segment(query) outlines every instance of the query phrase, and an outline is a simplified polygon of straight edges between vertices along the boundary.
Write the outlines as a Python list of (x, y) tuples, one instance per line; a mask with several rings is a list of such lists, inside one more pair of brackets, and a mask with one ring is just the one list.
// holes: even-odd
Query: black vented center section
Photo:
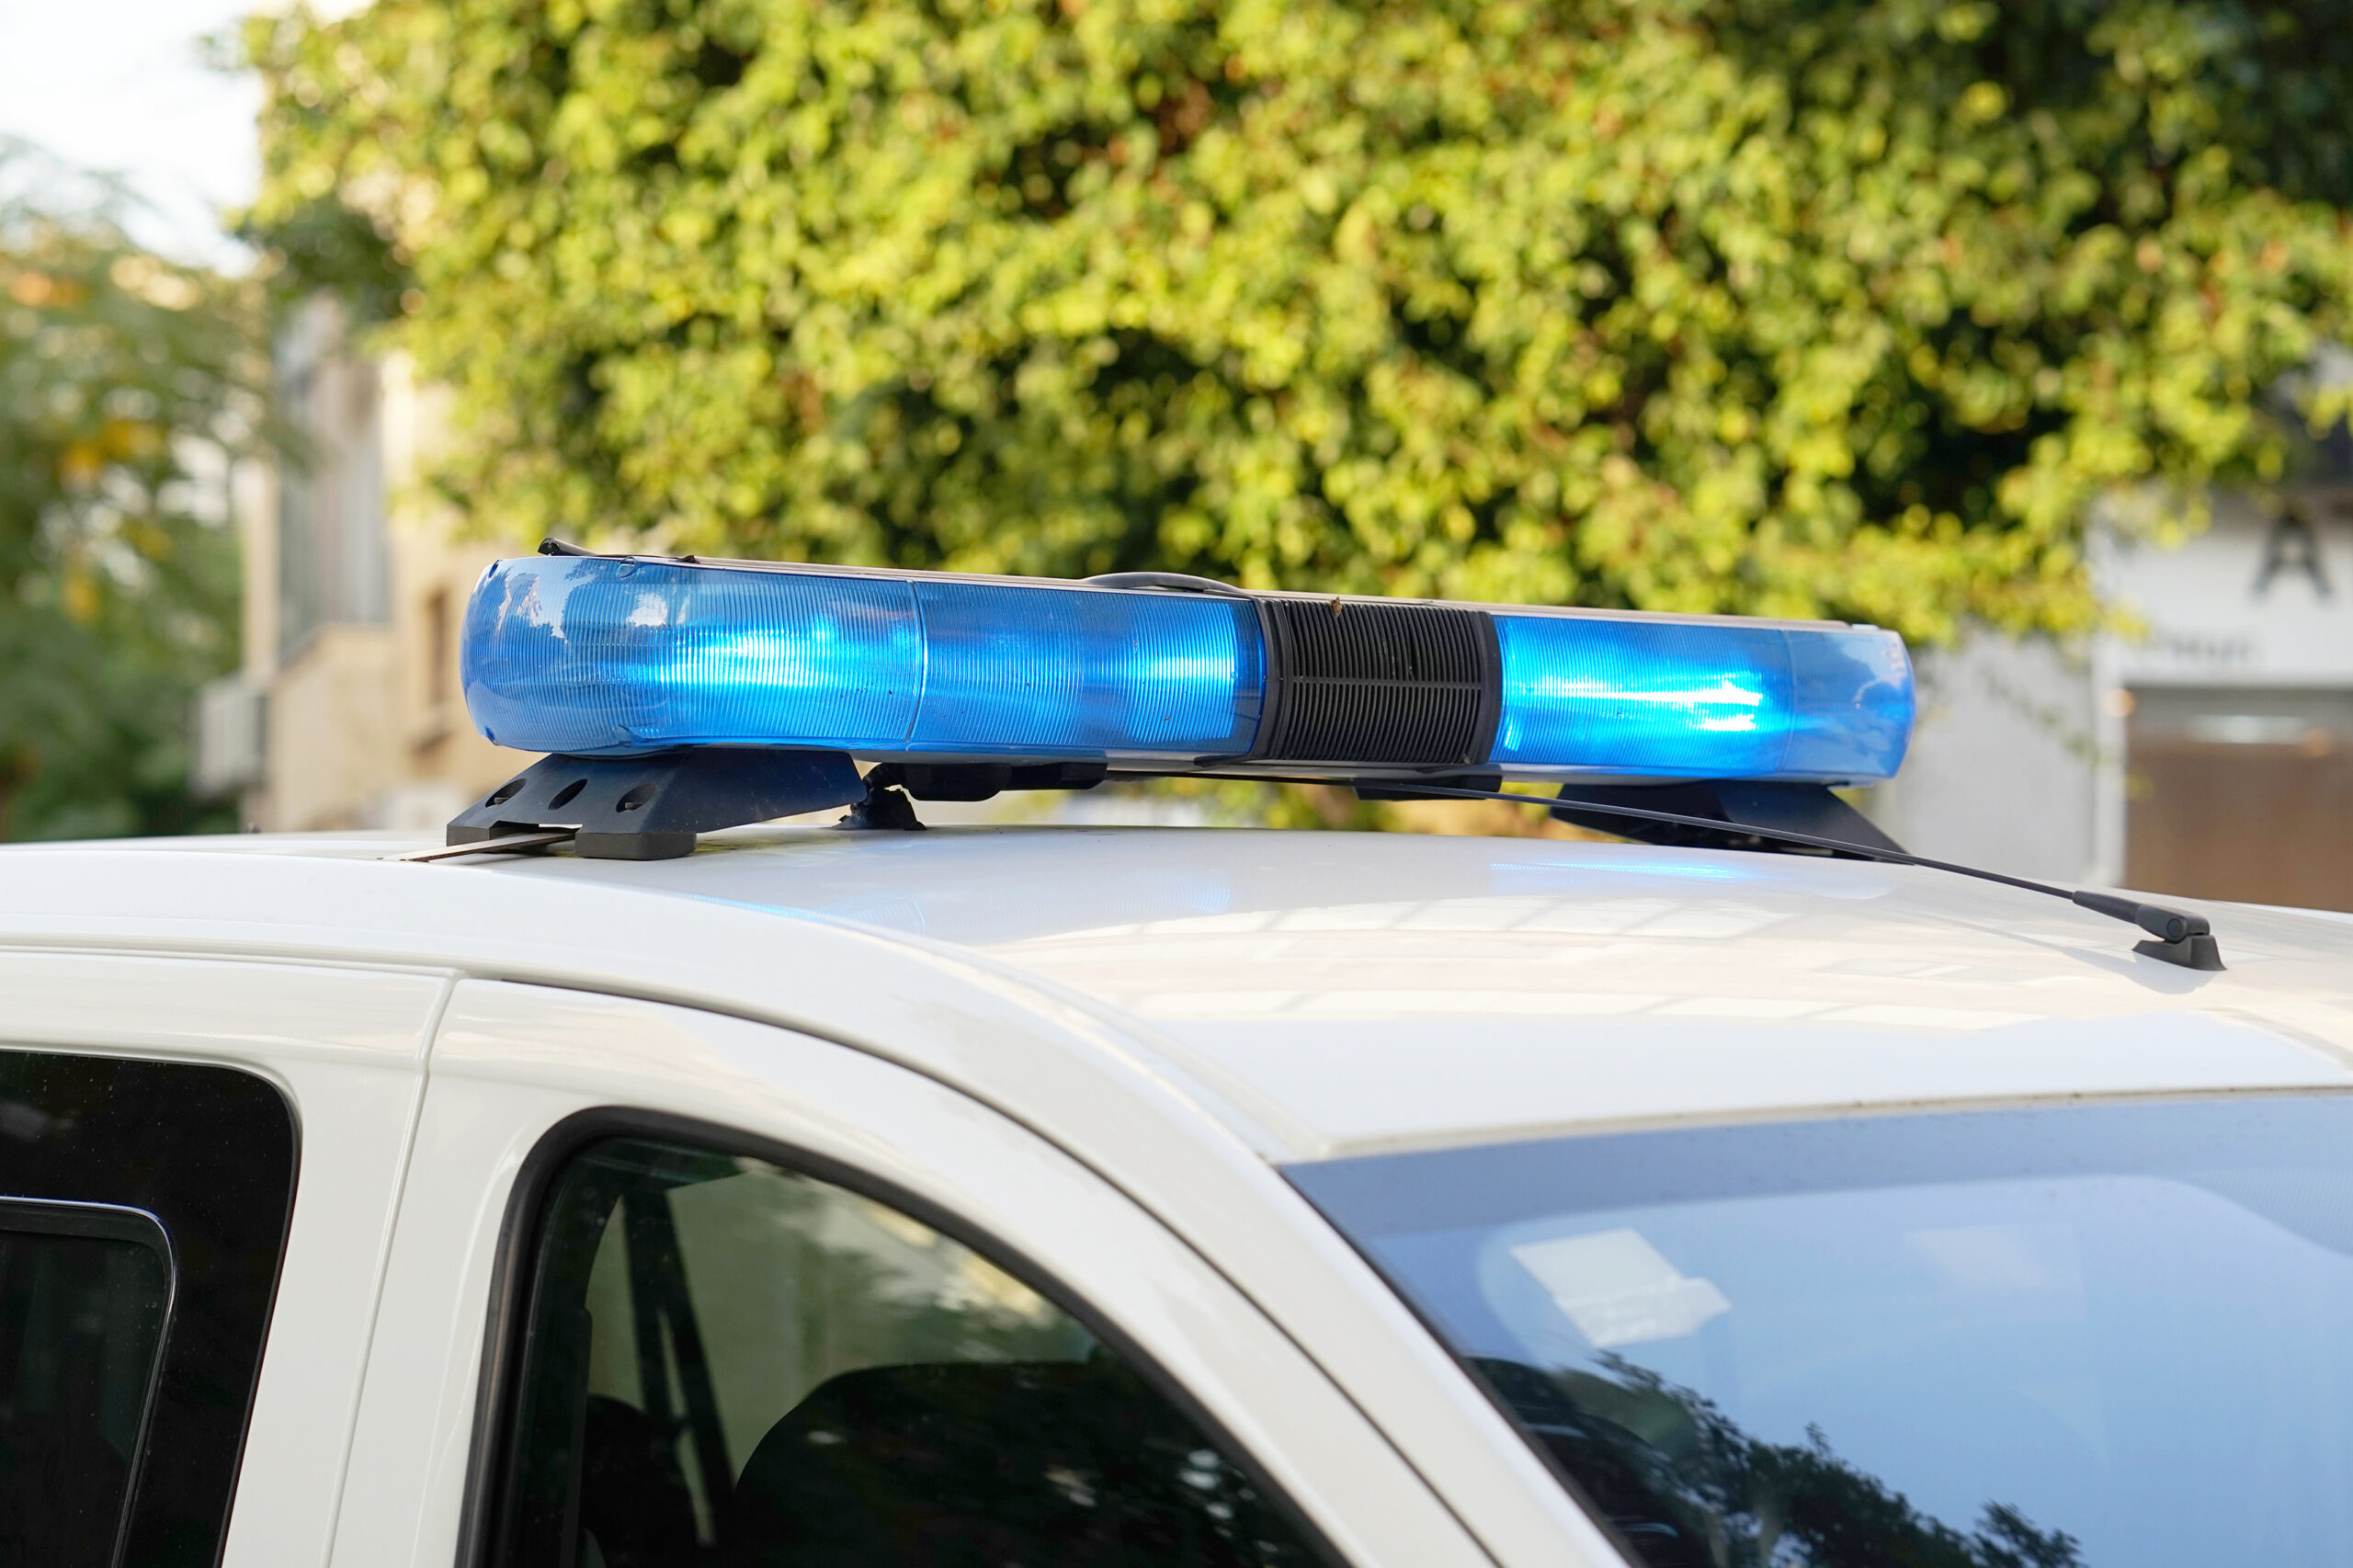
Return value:
[(1272, 643), (1271, 710), (1257, 756), (1265, 760), (1451, 766), (1483, 763), (1491, 747), (1500, 698), (1500, 659), (1492, 619), (1483, 611), (1415, 603), (1269, 599), (1262, 600)]

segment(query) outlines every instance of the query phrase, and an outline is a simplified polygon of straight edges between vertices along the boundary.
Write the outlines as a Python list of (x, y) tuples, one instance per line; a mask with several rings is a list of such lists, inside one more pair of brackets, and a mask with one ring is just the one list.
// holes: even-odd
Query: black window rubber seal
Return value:
[(1200, 1402), (1129, 1335), (1037, 1260), (943, 1206), (852, 1165), (769, 1137), (699, 1119), (625, 1107), (600, 1107), (573, 1113), (550, 1127), (520, 1165), (503, 1216), (494, 1258), (454, 1568), (493, 1568), (500, 1505), (512, 1460), (506, 1449), (513, 1433), (535, 1275), (549, 1200), (558, 1179), (576, 1158), (597, 1145), (620, 1138), (663, 1142), (723, 1156), (749, 1157), (834, 1186), (895, 1210), (976, 1253), (1045, 1298), (1122, 1358), (1240, 1470), (1265, 1503), (1328, 1568), (1350, 1568), (1348, 1561)]
[(15, 1040), (0, 1046), (0, 1201), (20, 1229), (40, 1211), (113, 1212), (112, 1229), (129, 1240), (146, 1220), (159, 1228), (171, 1278), (159, 1362), (138, 1451), (131, 1458), (129, 1504), (115, 1562), (215, 1564), (224, 1549), (285, 1257), (301, 1159), (299, 1112), (277, 1083), (240, 1065), (63, 1051)]

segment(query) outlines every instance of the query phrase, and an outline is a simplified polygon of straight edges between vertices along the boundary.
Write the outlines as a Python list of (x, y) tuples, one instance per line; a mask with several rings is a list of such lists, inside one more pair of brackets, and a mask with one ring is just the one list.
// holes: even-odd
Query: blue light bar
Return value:
[(1250, 602), (1239, 599), (930, 578), (729, 568), (594, 557), (544, 557), (494, 562), (468, 606), (460, 675), (474, 722), (496, 744), (583, 756), (618, 755), (693, 744), (765, 744), (843, 750), (855, 755), (1169, 760), (1247, 752), (1257, 722), (1263, 680), (1262, 640)]
[(1176, 593), (1041, 581), (593, 556), (548, 556), (495, 562), (468, 607), (460, 665), (467, 703), (482, 733), (501, 745), (580, 756), (630, 755), (699, 744), (842, 750), (866, 758), (1095, 760), (1143, 771), (1321, 769), (1337, 776), (1488, 770), (1533, 778), (1587, 776), (1870, 781), (1893, 776), (1913, 723), (1912, 672), (1893, 633), (1840, 625), (1226, 594)]

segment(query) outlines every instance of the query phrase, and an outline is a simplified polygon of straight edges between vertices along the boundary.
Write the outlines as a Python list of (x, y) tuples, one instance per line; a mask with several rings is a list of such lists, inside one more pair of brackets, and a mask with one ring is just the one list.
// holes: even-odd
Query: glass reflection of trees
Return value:
[(2011, 1506), (1990, 1502), (1974, 1529), (1965, 1533), (1917, 1511), (1904, 1496), (1837, 1457), (1818, 1427), (1803, 1446), (1766, 1443), (1745, 1433), (1710, 1402), (1616, 1356), (1599, 1358), (1609, 1375), (1567, 1369), (1546, 1371), (1514, 1361), (1482, 1358), (1473, 1364), (1488, 1384), (1649, 1568), (2083, 1568), (2076, 1540), (2062, 1531), (2041, 1529)]

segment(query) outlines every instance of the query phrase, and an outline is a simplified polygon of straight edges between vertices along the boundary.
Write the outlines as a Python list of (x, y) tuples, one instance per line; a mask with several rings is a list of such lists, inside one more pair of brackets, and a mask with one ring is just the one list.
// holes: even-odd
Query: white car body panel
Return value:
[[(1068, 1203), (1131, 1200), (1130, 1222), (1169, 1239), (1154, 1267), (1265, 1315), (1267, 1343), (1222, 1350), (1112, 1280), (1072, 1280), (1210, 1391), (1243, 1375), (1219, 1354), (1282, 1362), (1285, 1340), (1332, 1381), (1499, 1563), (1610, 1563), (1615, 1551), (1444, 1349), (1278, 1172), (1280, 1162), (1595, 1129), (2101, 1096), (2353, 1089), (2353, 925), (2290, 913), (2210, 906), (2229, 971), (2199, 974), (2132, 954), (2135, 929), (2036, 895), (1928, 871), (1841, 861), (1542, 841), (1163, 830), (982, 830), (863, 835), (775, 827), (721, 835), (688, 860), (639, 864), (548, 858), (388, 863), (415, 839), (210, 841), (0, 851), (0, 943), (35, 975), (108, 951), (186, 971), (378, 965), (423, 999), (457, 980), (389, 1267), (335, 1551), (338, 1563), (446, 1562), (464, 1483), (496, 1231), (515, 1172), (540, 1131), (575, 1108), (619, 1100), (727, 1123), (816, 1149), (844, 1139), (852, 1105), (926, 1102), (965, 1162), (882, 1139), (843, 1153), (916, 1190), (968, 1193), (1059, 1268), (1047, 1219), (990, 1191), (989, 1159), (1051, 1144)], [(313, 1032), (378, 1071), (415, 1071), (416, 1042), (324, 1002), (272, 1028), (181, 1019), (210, 1055), (294, 1075)], [(54, 981), (15, 1039), (173, 1053), (157, 1000), (117, 1017), (107, 987)], [(1364, 1512), (1332, 1528), (1361, 1562), (1444, 1556), (1442, 1528)], [(233, 1561), (319, 1561), (320, 1525), (256, 1523), (241, 1491)], [(824, 1062), (833, 1106), (739, 1060), (749, 1038)], [(1283, 1477), (1318, 1517), (1409, 1503), (1344, 1498), (1302, 1458)], [(1235, 1401), (1217, 1407), (1246, 1442), (1287, 1453), (1293, 1439)], [(274, 1331), (258, 1413), (311, 1431), (275, 1404), (282, 1331)], [(294, 1245), (308, 1249), (313, 1149), (307, 1138)], [(863, 1088), (846, 1046), (928, 1081), (873, 1064)], [(381, 1232), (328, 1270), (345, 1281)]]
[[(351, 1490), (336, 1533), (336, 1566), (446, 1563), (465, 1492), (487, 1295), (508, 1192), (529, 1150), (562, 1117), (599, 1106), (624, 1106), (722, 1124), (845, 1164), (959, 1214), (1020, 1256), (1037, 1260), (1109, 1319), (1204, 1404), (1355, 1563), (1468, 1567), (1491, 1561), (1432, 1493), (1308, 1358), (1197, 1256), (1097, 1176), (1038, 1138), (966, 1097), (867, 1055), (754, 1023), (684, 1009), (526, 986), (470, 982), (460, 985), (441, 1036), (360, 1421), (354, 1467), (370, 1484)], [(1597, 1556), (1552, 1556), (1552, 1562), (1610, 1562), (1606, 1546)]]
[[(0, 944), (62, 928), (71, 941), (308, 955), (448, 965), (476, 976), (640, 996), (751, 1017), (864, 1049), (961, 1089), (1034, 1130), (1106, 1176), (1190, 1244), (1313, 1355), (1502, 1557), (1514, 1563), (1602, 1539), (1507, 1423), (1371, 1269), (1270, 1166), (1269, 1154), (1292, 1151), (1208, 1089), (1119, 1014), (969, 952), (802, 915), (781, 925), (776, 913), (704, 899), (648, 900), (628, 886), (474, 872), (463, 866), (124, 848), (97, 852), (8, 850), (0, 886)], [(1280, 1222), (1239, 1224), (1235, 1217), (1264, 1213)], [(377, 842), (375, 856), (416, 845)]]
[(22, 951), (0, 953), (0, 1039), (14, 1046), (235, 1064), (272, 1079), (293, 1103), (301, 1134), (293, 1217), (274, 1309), (275, 1332), (262, 1365), (223, 1562), (244, 1565), (324, 1562), (330, 1540), (373, 1316), (433, 1027), (450, 984), (445, 976), (276, 964)]

